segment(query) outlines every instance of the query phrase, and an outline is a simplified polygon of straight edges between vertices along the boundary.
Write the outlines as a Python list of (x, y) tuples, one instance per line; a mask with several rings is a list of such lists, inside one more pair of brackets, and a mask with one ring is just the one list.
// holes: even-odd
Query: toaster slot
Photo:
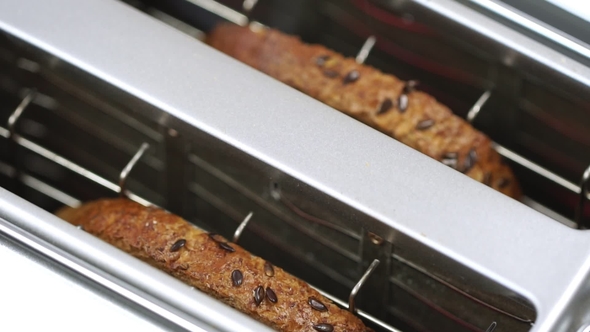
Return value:
[[(440, 326), (447, 330), (464, 331), (487, 328), (493, 322), (498, 325), (496, 331), (527, 331), (536, 313), (528, 301), (474, 271), (464, 267), (461, 278), (445, 268), (437, 273), (408, 262), (416, 258), (403, 256), (420, 245), (362, 212), (204, 132), (171, 120), (170, 115), (76, 68), (26, 44), (4, 40), (1, 48), (6, 56), (0, 64), (3, 106), (0, 113), (7, 124), (0, 129), (2, 140), (2, 185), (20, 196), (51, 212), (63, 205), (75, 206), (87, 200), (120, 194), (121, 170), (133, 160), (125, 185), (129, 197), (142, 203), (166, 207), (205, 229), (232, 238), (236, 229), (248, 214), (253, 213), (238, 242), (252, 252), (302, 278), (345, 307), (352, 302), (365, 322), (381, 331), (418, 331)], [(440, 255), (422, 247), (424, 256), (432, 257)], [(358, 293), (351, 297), (351, 291), (356, 285)], [(448, 258), (440, 257), (440, 261), (451, 262)], [(10, 117), (14, 126), (8, 125)]]
[[(250, 13), (242, 12), (242, 1), (179, 0), (165, 1), (128, 1), (138, 8), (184, 32), (184, 36), (119, 2), (90, 2), (84, 6), (98, 6), (123, 26), (109, 31), (89, 16), (86, 35), (93, 37), (86, 49), (36, 29), (48, 22), (41, 16), (20, 31), (10, 17), (0, 14), (0, 63), (0, 185), (50, 213), (62, 205), (75, 206), (87, 200), (124, 194), (140, 203), (160, 205), (208, 231), (216, 231), (231, 240), (240, 226), (238, 244), (305, 280), (346, 309), (350, 304), (351, 289), (361, 289), (351, 298), (359, 316), (378, 331), (553, 331), (558, 318), (563, 330), (576, 330), (586, 320), (580, 312), (586, 300), (583, 280), (587, 277), (587, 233), (572, 228), (584, 228), (583, 210), (588, 196), (584, 137), (584, 85), (558, 69), (530, 59), (474, 29), (452, 20), (437, 4), (447, 1), (312, 1), (290, 2), (261, 0)], [(569, 226), (564, 226), (461, 176), (346, 118), (218, 54), (196, 41), (221, 18), (237, 22), (252, 19), (324, 44), (353, 57), (371, 34), (379, 36), (366, 62), (405, 78), (421, 78), (424, 89), (452, 107), (497, 141), (496, 150), (510, 161), (525, 189), (527, 205)], [(327, 136), (321, 127), (312, 133), (288, 123), (279, 114), (295, 118), (311, 109), (333, 126)], [(468, 76), (444, 74), (413, 59), (448, 61), (453, 73), (469, 72)], [(121, 172), (136, 155), (137, 160), (126, 177), (127, 192), (121, 193)], [(72, 16), (56, 29), (68, 37), (78, 16)], [(114, 49), (96, 58), (93, 43)], [(443, 35), (437, 44), (428, 43), (433, 28)], [(159, 36), (157, 48), (139, 37)], [(558, 131), (564, 123), (576, 123), (576, 130)], [(339, 139), (350, 143), (345, 147), (323, 143)], [(318, 149), (309, 136), (326, 137)], [(381, 155), (362, 153), (373, 148), (378, 141)], [(573, 111), (562, 117), (556, 109), (565, 106)], [(343, 137), (358, 130), (354, 144)], [(355, 172), (338, 172), (353, 163)], [(48, 43), (39, 42), (35, 35), (44, 35)], [(74, 0), (71, 7), (85, 12)], [(288, 158), (297, 152), (306, 158)], [(202, 81), (219, 89), (209, 90)], [(333, 166), (328, 157), (341, 161)], [(564, 313), (563, 307), (579, 308)], [(17, 119), (11, 129), (9, 118)], [(253, 117), (244, 117), (236, 109)]]
[(306, 42), (322, 44), (348, 56), (356, 55), (364, 41), (371, 36), (377, 36), (377, 41), (367, 59), (367, 63), (406, 80), (418, 79), (422, 90), (431, 94), (487, 134), (498, 143), (495, 148), (510, 164), (518, 176), (526, 196), (523, 201), (530, 206), (564, 224), (576, 228), (586, 228), (586, 220), (590, 219), (590, 205), (584, 203), (590, 198), (590, 194), (581, 189), (584, 172), (590, 165), (586, 152), (590, 147), (583, 136), (589, 129), (587, 109), (588, 86), (577, 81), (573, 73), (566, 74), (551, 70), (556, 64), (539, 64), (534, 57), (516, 51), (453, 21), (418, 1), (393, 2), (370, 0), (308, 2), (299, 0), (289, 4), (278, 1), (259, 1), (247, 16), (243, 10), (242, 1), (186, 0), (164, 1), (153, 0), (132, 2), (144, 11), (161, 10), (205, 33), (220, 21), (228, 21), (242, 25), (247, 24), (249, 17), (254, 24), (264, 24), (301, 37)]

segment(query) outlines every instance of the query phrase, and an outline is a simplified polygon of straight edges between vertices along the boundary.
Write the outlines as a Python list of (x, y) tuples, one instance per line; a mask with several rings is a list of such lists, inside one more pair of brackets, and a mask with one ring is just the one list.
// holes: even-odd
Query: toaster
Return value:
[[(271, 331), (266, 326), (168, 275), (124, 253), (52, 215), (56, 209), (103, 197), (125, 196), (140, 203), (165, 208), (205, 230), (214, 231), (302, 279), (342, 307), (352, 311), (376, 331), (440, 331), (533, 332), (590, 331), (590, 202), (590, 92), (590, 53), (587, 18), (556, 1), (539, 2), (486, 0), (245, 0), (88, 0), (0, 1), (0, 226), (0, 254), (8, 264), (4, 271), (4, 326), (53, 323), (74, 328), (213, 331)], [(511, 166), (523, 188), (524, 198), (517, 202), (351, 118), (207, 46), (202, 40), (217, 23), (229, 21), (239, 25), (266, 25), (328, 47), (404, 79), (419, 79), (421, 87), (493, 139), (495, 148)], [(29, 307), (28, 322), (18, 314)]]

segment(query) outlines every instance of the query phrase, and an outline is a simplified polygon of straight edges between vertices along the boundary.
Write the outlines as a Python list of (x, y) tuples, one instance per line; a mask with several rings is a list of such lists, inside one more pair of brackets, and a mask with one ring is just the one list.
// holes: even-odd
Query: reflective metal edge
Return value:
[(177, 326), (179, 330), (202, 331), (272, 331), (249, 317), (166, 274), (122, 252), (114, 247), (67, 223), (62, 220), (3, 189), (0, 189), (0, 232), (91, 280), (109, 289)]
[(507, 19), (519, 25), (551, 40), (560, 45), (589, 59), (590, 59), (590, 46), (587, 44), (552, 27), (502, 2), (491, 0), (468, 0)]
[[(0, 231), (0, 259), (4, 265), (10, 267), (2, 270), (2, 281), (0, 285), (0, 292), (2, 296), (0, 303), (0, 312), (9, 313), (2, 316), (1, 329), (5, 331), (30, 330), (46, 330), (77, 331), (91, 320), (95, 330), (106, 331), (110, 330), (162, 332), (169, 330), (150, 321), (148, 317), (138, 314), (132, 310), (128, 310), (128, 305), (123, 305), (112, 300), (112, 293), (97, 293), (85, 283), (65, 272), (61, 266), (32, 253), (19, 243), (6, 236)], [(35, 319), (31, 319), (30, 313), (35, 312)], [(98, 317), (109, 317), (109, 319), (95, 319)]]
[[(81, 2), (74, 0), (0, 2), (0, 28), (23, 39), (168, 112), (172, 117), (163, 120), (167, 125), (180, 126), (177, 118), (235, 146), (344, 202), (527, 297), (535, 304), (539, 314), (533, 332), (559, 331), (553, 328), (578, 288), (582, 287), (590, 256), (590, 235), (568, 228), (515, 201), (492, 190), (282, 84), (146, 16), (139, 15), (132, 9), (116, 1), (92, 0)], [(420, 1), (462, 22), (471, 19), (479, 20), (475, 27), (487, 26), (483, 30), (496, 29), (498, 38), (511, 38), (509, 45), (521, 50), (528, 40), (479, 15), (446, 0)], [(99, 245), (78, 247), (81, 241), (70, 234), (63, 245), (74, 254), (86, 248), (99, 258), (104, 254), (96, 249), (108, 250)], [(588, 82), (587, 67), (573, 73), (579, 80)], [(559, 69), (570, 72), (580, 68), (566, 60)], [(542, 57), (552, 53), (528, 50), (533, 56)], [(384, 234), (386, 239), (392, 241), (392, 234)]]
[[(590, 86), (590, 68), (530, 38), (503, 25), (502, 24), (459, 3), (455, 0), (411, 0), (452, 20), (491, 39), (548, 67), (586, 86)], [(492, 6), (493, 2), (489, 1), (485, 5)], [(505, 59), (507, 63), (514, 62), (510, 59)], [(468, 0), (484, 4), (478, 0)]]

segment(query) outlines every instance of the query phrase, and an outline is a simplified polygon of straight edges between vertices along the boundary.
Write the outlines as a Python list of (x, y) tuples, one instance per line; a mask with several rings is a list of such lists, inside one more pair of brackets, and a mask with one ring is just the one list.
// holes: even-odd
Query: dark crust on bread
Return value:
[[(360, 319), (347, 311), (340, 308), (305, 283), (276, 266), (272, 268), (274, 273), (268, 273), (269, 268), (267, 263), (265, 274), (265, 260), (254, 256), (236, 244), (231, 243), (217, 235), (213, 236), (195, 227), (181, 218), (157, 208), (146, 207), (126, 199), (105, 199), (87, 203), (78, 208), (65, 208), (57, 212), (58, 216), (74, 225), (80, 225), (86, 231), (130, 254), (168, 273), (279, 331), (315, 331), (312, 325), (324, 323), (334, 325), (334, 331), (373, 331), (364, 325)], [(329, 310), (324, 312), (313, 309), (308, 302), (310, 298), (319, 299)], [(258, 306), (252, 293), (259, 286), (263, 287), (265, 295)], [(232, 279), (232, 272), (238, 269), (243, 277), (239, 284)], [(186, 241), (182, 247), (175, 251), (170, 249), (182, 238)], [(276, 303), (271, 302), (266, 294), (276, 295)]]
[[(462, 172), (470, 177), (514, 198), (520, 198), (521, 190), (512, 172), (496, 151), (492, 149), (490, 139), (427, 94), (413, 89), (404, 92), (407, 83), (367, 65), (360, 65), (356, 62), (322, 46), (302, 43), (298, 38), (287, 35), (273, 29), (253, 29), (230, 24), (220, 24), (208, 35), (207, 44), (261, 71), (342, 112), (349, 115), (417, 150)], [(399, 99), (402, 94), (407, 95), (407, 110), (400, 106)], [(350, 80), (352, 71), (358, 71), (353, 75), (354, 81)]]

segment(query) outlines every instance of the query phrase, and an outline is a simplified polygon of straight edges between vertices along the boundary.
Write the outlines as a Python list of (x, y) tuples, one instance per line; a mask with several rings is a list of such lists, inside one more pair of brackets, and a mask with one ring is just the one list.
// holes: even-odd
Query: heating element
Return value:
[[(529, 207), (498, 194), (361, 124), (195, 41), (205, 28), (180, 19), (171, 8), (135, 3), (152, 18), (118, 1), (60, 1), (59, 5), (26, 0), (16, 4), (0, 4), (0, 28), (4, 33), (0, 49), (0, 89), (6, 125), (2, 129), (1, 185), (30, 203), (3, 191), (2, 232), (32, 246), (125, 299), (128, 306), (145, 308), (176, 328), (215, 330), (263, 330), (259, 324), (197, 292), (138, 262), (117, 265), (129, 258), (30, 204), (52, 212), (61, 205), (75, 206), (90, 199), (121, 194), (144, 204), (154, 204), (179, 214), (204, 229), (222, 234), (308, 282), (343, 307), (350, 309), (379, 331), (573, 331), (588, 323), (584, 307), (590, 243), (583, 228), (589, 169), (581, 173), (579, 185), (557, 167), (543, 166), (513, 142), (499, 142), (495, 149), (523, 170)], [(543, 52), (537, 55), (550, 60), (555, 52), (452, 1), (416, 2), (412, 5), (443, 17), (450, 12), (487, 24), (505, 37), (520, 38)], [(216, 14), (200, 18), (223, 17), (239, 24), (252, 24), (259, 5), (246, 8), (245, 14), (216, 2), (197, 0), (186, 3)], [(561, 186), (576, 197), (576, 204), (546, 204), (547, 196), (536, 194), (530, 180), (536, 176)], [(464, 115), (471, 121), (480, 121), (497, 92), (489, 87)], [(378, 54), (383, 37), (360, 39), (357, 61), (370, 63)], [(320, 11), (338, 17), (346, 17), (346, 5), (337, 6), (327, 0)], [(583, 65), (572, 64), (551, 72), (565, 81), (565, 71), (589, 72)], [(571, 78), (565, 84), (583, 84)], [(151, 278), (151, 286), (141, 278)]]

